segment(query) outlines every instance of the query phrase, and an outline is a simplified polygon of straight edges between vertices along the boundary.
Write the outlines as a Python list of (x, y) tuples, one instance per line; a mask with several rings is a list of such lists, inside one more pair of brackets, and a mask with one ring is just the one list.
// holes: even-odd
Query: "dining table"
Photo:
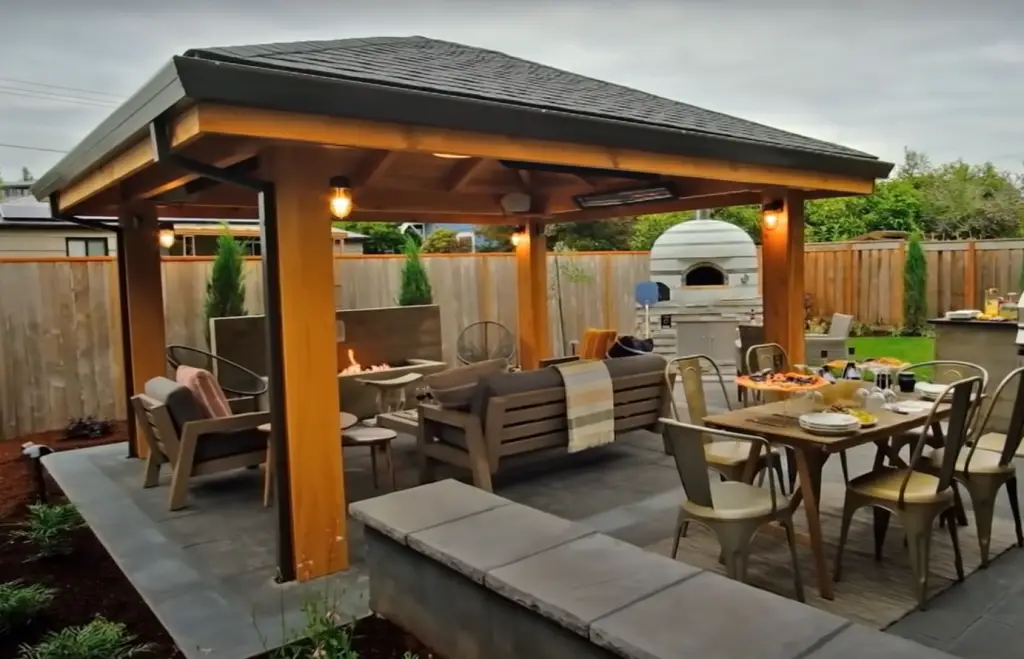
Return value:
[[(820, 516), (821, 481), (824, 467), (829, 457), (855, 447), (876, 444), (875, 469), (880, 468), (886, 459), (893, 465), (906, 467), (905, 463), (891, 447), (889, 438), (922, 427), (928, 422), (930, 407), (908, 413), (882, 409), (871, 413), (878, 418), (876, 423), (842, 436), (828, 436), (810, 433), (799, 426), (799, 406), (791, 400), (783, 400), (760, 405), (737, 409), (704, 417), (702, 422), (708, 427), (764, 437), (771, 443), (790, 449), (795, 458), (798, 484), (790, 500), (793, 511), (803, 503), (808, 532), (800, 538), (811, 549), (820, 595), (825, 599), (834, 599), (833, 582), (827, 568)], [(751, 442), (751, 453), (742, 479), (753, 484), (758, 454), (762, 449), (761, 443)], [(933, 418), (932, 434), (941, 439), (943, 432), (939, 422), (949, 417), (952, 406), (940, 403)], [(918, 394), (901, 394), (900, 400), (918, 400)]]

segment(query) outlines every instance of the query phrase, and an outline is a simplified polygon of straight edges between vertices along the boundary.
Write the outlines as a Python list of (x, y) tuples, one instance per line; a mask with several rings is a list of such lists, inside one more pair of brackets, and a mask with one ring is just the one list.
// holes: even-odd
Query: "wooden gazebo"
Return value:
[(49, 199), (56, 218), (117, 215), (129, 394), (140, 390), (149, 378), (164, 374), (164, 305), (162, 300), (158, 217), (261, 218), (272, 407), (278, 465), (279, 562), (283, 578), (308, 579), (346, 568), (349, 562), (338, 410), (336, 355), (330, 201), (332, 186), (351, 196), (353, 220), (519, 225), (523, 235), (517, 246), (519, 352), (526, 367), (534, 366), (549, 352), (545, 224), (744, 204), (764, 204), (763, 261), (766, 335), (800, 361), (803, 355), (803, 204), (806, 199), (872, 193), (876, 179), (887, 176), (893, 166), (861, 152), (485, 50), (418, 37), (357, 39), (190, 50), (168, 64), (32, 187), (37, 199)]

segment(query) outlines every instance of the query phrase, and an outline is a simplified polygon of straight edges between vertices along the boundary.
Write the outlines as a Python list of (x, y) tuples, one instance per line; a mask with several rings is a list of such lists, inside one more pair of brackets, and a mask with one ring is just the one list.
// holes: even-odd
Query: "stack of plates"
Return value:
[[(947, 388), (947, 385), (936, 384), (924, 382), (915, 383), (915, 392), (919, 394), (922, 399), (934, 401), (938, 399)], [(950, 399), (950, 394), (946, 394), (946, 399)]]
[(852, 415), (841, 413), (820, 412), (804, 414), (799, 417), (799, 424), (802, 429), (813, 434), (826, 435), (845, 435), (857, 431), (861, 426), (859, 420)]

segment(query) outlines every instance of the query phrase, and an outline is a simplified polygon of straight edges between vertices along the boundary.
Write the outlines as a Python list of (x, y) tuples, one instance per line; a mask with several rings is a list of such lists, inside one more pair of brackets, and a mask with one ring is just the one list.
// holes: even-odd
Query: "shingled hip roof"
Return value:
[(421, 37), (378, 37), (371, 38), (196, 49), (177, 57), (64, 160), (32, 189), (37, 196), (47, 196), (60, 178), (74, 177), (76, 166), (110, 152), (116, 139), (128, 140), (131, 129), (140, 133), (149, 122), (181, 101), (207, 102), (481, 132), (718, 159), (875, 178), (887, 176), (892, 167), (870, 154), (503, 54), (495, 51)]

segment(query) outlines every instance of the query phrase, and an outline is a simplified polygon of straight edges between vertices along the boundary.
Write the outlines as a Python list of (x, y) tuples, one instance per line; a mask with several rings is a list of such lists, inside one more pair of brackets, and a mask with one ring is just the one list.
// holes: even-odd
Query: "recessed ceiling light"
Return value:
[(436, 157), (450, 159), (458, 159), (469, 158), (472, 156), (459, 154), (441, 153), (432, 153)]

